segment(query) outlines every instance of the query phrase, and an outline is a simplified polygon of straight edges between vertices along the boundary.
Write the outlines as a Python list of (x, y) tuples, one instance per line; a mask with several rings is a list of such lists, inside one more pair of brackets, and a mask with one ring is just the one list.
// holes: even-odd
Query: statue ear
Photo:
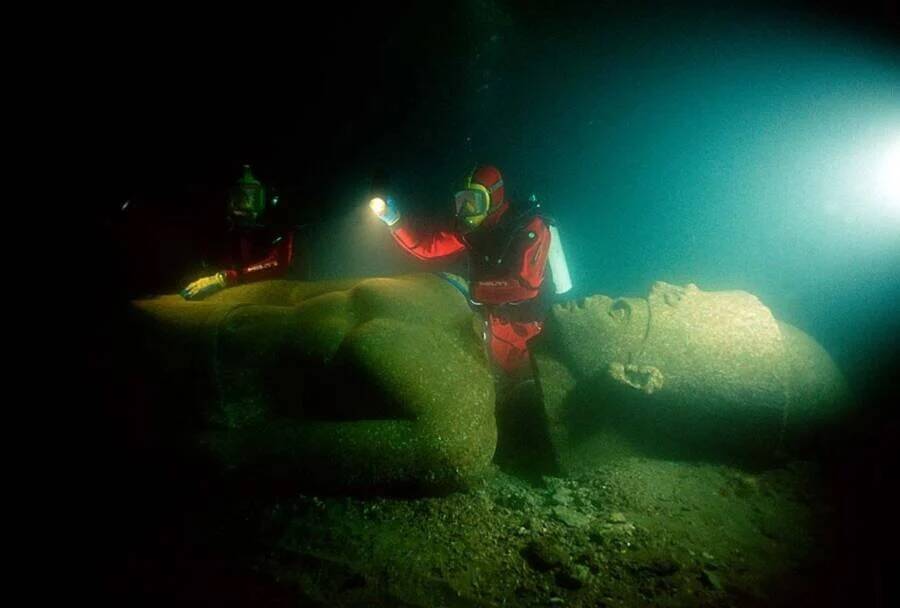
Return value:
[(631, 320), (632, 312), (632, 307), (630, 303), (623, 299), (618, 299), (611, 303), (608, 314), (614, 319), (618, 321), (627, 323)]

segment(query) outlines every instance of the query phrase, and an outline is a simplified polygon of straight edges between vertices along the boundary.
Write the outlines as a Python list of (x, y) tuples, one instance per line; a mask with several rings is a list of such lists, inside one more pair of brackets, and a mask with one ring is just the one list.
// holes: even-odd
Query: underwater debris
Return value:
[(582, 528), (588, 526), (592, 521), (590, 517), (574, 509), (563, 506), (557, 506), (552, 508), (552, 513), (554, 518), (568, 526), (574, 528)]
[(614, 512), (609, 515), (607, 520), (609, 523), (616, 524), (626, 524), (627, 522), (625, 515), (620, 512)]
[(710, 588), (719, 591), (724, 589), (722, 582), (718, 574), (708, 568), (702, 569), (700, 580)]

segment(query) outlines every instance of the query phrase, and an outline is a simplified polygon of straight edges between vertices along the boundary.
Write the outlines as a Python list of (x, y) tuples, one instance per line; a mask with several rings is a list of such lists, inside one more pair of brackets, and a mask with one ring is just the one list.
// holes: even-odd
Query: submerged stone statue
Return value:
[(781, 452), (809, 449), (837, 418), (848, 402), (845, 380), (826, 352), (807, 335), (780, 321), (754, 296), (743, 291), (706, 292), (691, 284), (681, 287), (660, 282), (653, 286), (647, 298), (613, 299), (600, 295), (555, 306), (548, 321), (547, 338), (535, 350), (535, 360), (550, 439), (560, 468), (565, 472), (592, 465), (593, 441), (610, 437), (605, 431), (617, 432), (638, 446), (660, 455), (714, 458), (767, 459)]
[(496, 443), (493, 380), (487, 370), (465, 298), (451, 285), (435, 275), (423, 274), (402, 277), (312, 283), (272, 281), (226, 289), (201, 302), (188, 302), (175, 295), (135, 302), (142, 341), (150, 357), (151, 374), (167, 386), (164, 400), (201, 411), (202, 444), (221, 464), (286, 475), (320, 487), (390, 489), (409, 486), (427, 491), (458, 488), (490, 467)]
[[(192, 414), (204, 450), (223, 466), (286, 476), (312, 485), (336, 488), (410, 489), (427, 492), (463, 487), (489, 470), (498, 442), (494, 385), (467, 301), (453, 285), (434, 275), (420, 274), (391, 278), (314, 282), (271, 281), (235, 287), (197, 303), (169, 296), (135, 302), (137, 335), (146, 357), (143, 368), (152, 405)], [(826, 352), (803, 333), (778, 321), (756, 297), (744, 292), (705, 292), (692, 285), (681, 287), (657, 282), (647, 298), (612, 299), (601, 295), (554, 306), (544, 335), (533, 351), (537, 391), (525, 391), (532, 415), (517, 421), (516, 399), (504, 399), (501, 436), (520, 431), (525, 418), (539, 427), (526, 430), (520, 443), (532, 454), (543, 444), (555, 471), (571, 472), (598, 464), (597, 444), (609, 441), (611, 431), (659, 455), (677, 456), (769, 458), (781, 451), (809, 448), (846, 405), (845, 381)]]

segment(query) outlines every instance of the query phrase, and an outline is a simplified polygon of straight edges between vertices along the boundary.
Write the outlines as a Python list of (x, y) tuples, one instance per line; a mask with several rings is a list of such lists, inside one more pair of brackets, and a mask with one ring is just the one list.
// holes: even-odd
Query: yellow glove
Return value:
[(191, 300), (204, 298), (225, 287), (225, 275), (220, 272), (217, 274), (201, 278), (191, 283), (179, 293), (186, 299)]

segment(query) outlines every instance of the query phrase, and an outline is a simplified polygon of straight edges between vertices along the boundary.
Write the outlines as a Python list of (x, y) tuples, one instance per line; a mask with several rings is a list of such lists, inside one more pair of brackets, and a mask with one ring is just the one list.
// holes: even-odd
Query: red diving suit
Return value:
[(530, 374), (530, 361), (527, 342), (542, 331), (544, 312), (541, 296), (551, 236), (547, 223), (533, 208), (517, 214), (507, 201), (502, 201), (502, 179), (497, 205), (478, 228), (467, 233), (443, 230), (419, 234), (402, 220), (392, 227), (393, 237), (405, 250), (420, 259), (427, 260), (449, 256), (465, 250), (469, 253), (470, 300), (476, 309), (481, 310), (485, 319), (485, 342), (490, 357), (507, 375)]
[[(261, 217), (272, 216), (274, 209), (266, 213), (267, 201), (264, 187), (253, 175), (249, 166), (245, 164), (243, 175), (229, 193), (226, 220), (230, 226), (223, 239), (216, 239), (214, 248), (220, 251), (212, 257), (218, 261), (220, 270), (212, 275), (198, 278), (185, 287), (180, 293), (185, 299), (192, 300), (202, 299), (219, 290), (239, 284), (280, 277), (286, 273), (294, 258), (294, 241), (293, 230), (276, 229), (271, 217), (266, 222), (259, 222)], [(277, 205), (278, 196), (272, 198), (271, 208)]]
[(292, 230), (278, 230), (267, 227), (255, 226), (248, 228), (237, 227), (229, 234), (228, 248), (225, 252), (222, 271), (227, 286), (282, 277), (288, 270), (294, 258), (294, 234)]

